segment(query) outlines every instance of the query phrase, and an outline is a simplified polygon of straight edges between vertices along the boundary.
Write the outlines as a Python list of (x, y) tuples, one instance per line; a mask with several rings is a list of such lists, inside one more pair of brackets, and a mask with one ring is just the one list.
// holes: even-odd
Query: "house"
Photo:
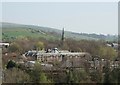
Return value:
[(112, 47), (116, 49), (118, 48), (118, 43), (112, 43)]
[[(37, 60), (39, 60), (41, 62), (52, 62), (57, 61), (62, 62), (60, 61), (68, 60), (76, 58), (77, 59), (81, 57), (84, 57), (84, 59), (88, 59), (89, 61), (90, 55), (91, 54), (84, 52), (71, 52), (62, 50), (60, 51), (56, 48), (55, 48), (50, 51), (52, 52), (39, 52), (38, 50), (37, 55)], [(88, 56), (89, 56), (89, 57), (88, 58)]]
[(25, 64), (26, 67), (34, 67), (35, 63), (35, 61), (27, 61)]
[(4, 47), (3, 46), (7, 48), (10, 44), (8, 43), (1, 43), (0, 41), (0, 47)]
[(106, 45), (115, 49), (118, 49), (118, 43), (107, 43)]
[(24, 54), (24, 58), (25, 57), (29, 60), (36, 60), (37, 52), (36, 50), (32, 50), (27, 52)]
[(24, 54), (26, 58), (30, 57), (34, 59), (34, 60), (38, 60), (42, 62), (48, 62), (59, 61), (63, 61), (66, 57), (67, 59), (76, 58), (77, 59), (79, 57), (85, 57), (86, 59), (90, 58), (90, 54), (86, 52), (70, 52), (66, 50), (59, 50), (56, 48), (52, 48), (54, 49), (50, 49), (46, 51), (41, 50), (43, 51), (37, 51), (35, 50), (29, 51)]
[(46, 51), (34, 51), (36, 50), (26, 52), (25, 55), (26, 59), (27, 58), (31, 57), (33, 60), (28, 60), (30, 61), (34, 61), (36, 60), (42, 63), (40, 64), (45, 67), (52, 67), (52, 65), (54, 66), (56, 62), (60, 63), (60, 67), (64, 68), (69, 67), (71, 67), (71, 65), (74, 67), (83, 67), (81, 66), (86, 64), (87, 65), (90, 63), (88, 62), (92, 60), (92, 59), (91, 55), (89, 53), (85, 52), (72, 52), (65, 50), (58, 50), (58, 48), (52, 48), (54, 49), (50, 49)]

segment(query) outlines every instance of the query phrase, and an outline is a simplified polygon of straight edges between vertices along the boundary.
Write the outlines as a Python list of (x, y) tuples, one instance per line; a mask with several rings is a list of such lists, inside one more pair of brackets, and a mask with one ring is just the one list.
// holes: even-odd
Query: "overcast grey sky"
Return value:
[(2, 5), (2, 21), (5, 22), (19, 23), (21, 24), (36, 25), (43, 26), (56, 28), (57, 29), (62, 29), (64, 26), (65, 30), (82, 33), (88, 33), (107, 34), (118, 34), (118, 3), (116, 2), (70, 2), (72, 3), (68, 2), (3, 2)]

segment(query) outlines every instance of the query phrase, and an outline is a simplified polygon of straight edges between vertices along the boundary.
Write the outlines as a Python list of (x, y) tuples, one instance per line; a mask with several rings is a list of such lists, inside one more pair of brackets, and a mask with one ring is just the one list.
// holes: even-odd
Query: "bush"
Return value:
[(10, 60), (7, 65), (6, 68), (9, 69), (11, 68), (16, 67), (16, 63), (14, 61)]

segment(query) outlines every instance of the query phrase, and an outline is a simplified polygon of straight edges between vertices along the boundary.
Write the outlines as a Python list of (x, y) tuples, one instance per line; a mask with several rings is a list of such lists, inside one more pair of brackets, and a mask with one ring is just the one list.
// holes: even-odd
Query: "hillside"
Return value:
[[(4, 40), (15, 39), (19, 37), (24, 37), (24, 36), (28, 37), (37, 38), (54, 39), (52, 40), (60, 39), (61, 37), (61, 30), (56, 29), (54, 28), (46, 27), (38, 26), (30, 25), (26, 25), (11, 23), (2, 22), (2, 39)], [(65, 31), (65, 37), (68, 38), (72, 38), (78, 40), (82, 39), (93, 40), (99, 40), (103, 39), (101, 40), (112, 41), (116, 41), (118, 37), (116, 36), (110, 35), (104, 36), (106, 35), (89, 34), (83, 33), (76, 33), (68, 31)]]

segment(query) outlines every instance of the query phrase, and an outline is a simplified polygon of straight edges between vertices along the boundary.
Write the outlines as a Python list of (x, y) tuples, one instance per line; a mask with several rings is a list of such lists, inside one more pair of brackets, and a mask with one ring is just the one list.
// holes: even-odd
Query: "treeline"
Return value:
[[(105, 41), (82, 40), (76, 41), (78, 40), (69, 39), (65, 39), (64, 43), (62, 44), (61, 45), (61, 40), (48, 40), (44, 38), (37, 39), (33, 39), (28, 37), (23, 37), (10, 42), (10, 47), (6, 48), (3, 48), (3, 58), (2, 56), (3, 62), (3, 69), (4, 67), (3, 73), (4, 71), (3, 83), (31, 83), (29, 82), (36, 83), (53, 83), (51, 84), (58, 83), (120, 83), (119, 80), (120, 79), (118, 75), (120, 75), (120, 68), (116, 68), (111, 70), (109, 66), (109, 62), (108, 65), (107, 63), (103, 70), (97, 69), (95, 69), (91, 71), (86, 70), (87, 68), (80, 69), (76, 69), (70, 68), (65, 69), (65, 72), (61, 72), (57, 73), (56, 74), (42, 71), (39, 63), (38, 62), (32, 70), (22, 66), (15, 65), (14, 61), (13, 63), (12, 61), (13, 66), (11, 68), (11, 64), (9, 67), (9, 62), (11, 62), (7, 60), (18, 59), (19, 57), (19, 56), (29, 50), (45, 50), (49, 48), (54, 48), (56, 47), (61, 50), (68, 50), (72, 52), (87, 52), (91, 54), (93, 56), (98, 56), (101, 58), (103, 58), (109, 60), (114, 60), (118, 57), (117, 53), (119, 52), (117, 51), (111, 47), (109, 47), (107, 46)], [(7, 58), (6, 55), (4, 53), (6, 53), (6, 52), (10, 54), (14, 53), (16, 57), (14, 58), (10, 57), (10, 55), (7, 55)]]
[(10, 41), (10, 47), (8, 47), (7, 51), (10, 52), (17, 52), (17, 54), (22, 54), (29, 50), (41, 50), (45, 49), (43, 50), (54, 48), (58, 48), (60, 50), (68, 50), (74, 52), (87, 52), (91, 54), (92, 56), (96, 56), (96, 55), (101, 57), (102, 58), (113, 59), (117, 57), (117, 51), (111, 47), (109, 47), (105, 44), (107, 44), (105, 41), (101, 40), (97, 41), (91, 40), (79, 40), (79, 41), (69, 38), (65, 39), (65, 40), (61, 46), (61, 40), (54, 40), (50, 39), (50, 40), (43, 38), (38, 39), (34, 39), (26, 37), (21, 37), (23, 38), (19, 38), (13, 41)]

